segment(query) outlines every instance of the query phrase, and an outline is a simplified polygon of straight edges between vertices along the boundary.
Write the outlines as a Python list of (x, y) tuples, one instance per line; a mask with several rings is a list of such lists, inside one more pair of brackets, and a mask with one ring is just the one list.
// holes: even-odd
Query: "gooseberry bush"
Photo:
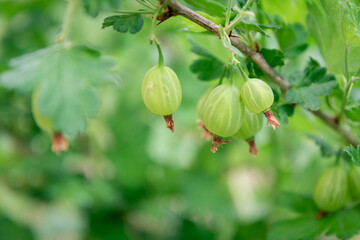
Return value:
[[(171, 51), (163, 45), (172, 45), (156, 30), (176, 18), (178, 25), (178, 34), (188, 33), (189, 54), (198, 56), (189, 67), (193, 78), (201, 81), (206, 89), (193, 106), (193, 111), (198, 114), (199, 141), (212, 140), (211, 153), (225, 152), (233, 139), (248, 143), (250, 154), (255, 158), (258, 154), (256, 140), (267, 125), (274, 137), (279, 129), (290, 126), (297, 111), (303, 112), (308, 118), (296, 119), (303, 126), (313, 123), (308, 119), (318, 118), (328, 131), (334, 131), (339, 139), (336, 146), (320, 136), (308, 135), (319, 146), (323, 158), (329, 162), (316, 177), (317, 181), (309, 195), (287, 192), (278, 195), (277, 206), (292, 211), (288, 219), (272, 219), (266, 238), (275, 240), (284, 239), (315, 239), (326, 236), (335, 236), (340, 239), (349, 239), (360, 232), (360, 148), (359, 144), (360, 124), (360, 3), (354, 0), (316, 0), (296, 1), (300, 8), (306, 9), (306, 19), (295, 19), (288, 7), (290, 1), (250, 0), (138, 0), (120, 4), (116, 1), (68, 0), (61, 32), (55, 38), (55, 44), (10, 60), (8, 69), (0, 75), (0, 83), (5, 89), (31, 94), (31, 111), (36, 124), (52, 138), (52, 149), (57, 155), (69, 148), (68, 141), (86, 132), (89, 119), (97, 117), (101, 100), (97, 91), (98, 86), (117, 83), (116, 61), (113, 57), (105, 56), (100, 50), (72, 41), (70, 31), (75, 10), (82, 7), (90, 16), (97, 16), (101, 11), (107, 15), (102, 23), (103, 31), (115, 30), (114, 35), (132, 34), (135, 39), (138, 32), (149, 32), (149, 38), (143, 40), (158, 51), (158, 61), (144, 74), (140, 94), (149, 114), (163, 116), (166, 127), (172, 131), (172, 138), (177, 138), (177, 132), (185, 131), (177, 126), (177, 112), (184, 98), (183, 80), (167, 60), (163, 51)], [(194, 36), (200, 35), (210, 38), (216, 37), (221, 49), (221, 54), (216, 53), (211, 47), (196, 41)], [(286, 141), (280, 141), (286, 147)]]

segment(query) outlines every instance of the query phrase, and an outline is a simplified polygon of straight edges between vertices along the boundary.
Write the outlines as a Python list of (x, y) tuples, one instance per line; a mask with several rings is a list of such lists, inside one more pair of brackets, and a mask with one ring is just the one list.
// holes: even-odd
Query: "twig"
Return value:
[[(285, 92), (291, 88), (291, 85), (279, 74), (268, 64), (261, 54), (246, 45), (239, 39), (230, 35), (231, 44), (238, 49), (247, 57), (253, 61), (259, 68), (263, 72), (275, 83)], [(194, 22), (215, 34), (220, 38), (219, 26), (206, 18), (198, 14), (194, 11), (181, 4), (174, 0), (172, 0), (167, 6), (169, 10), (173, 16), (180, 15)], [(318, 117), (340, 134), (351, 144), (355, 146), (359, 145), (359, 141), (348, 131), (340, 127), (339, 123), (325, 113), (320, 110), (316, 111), (311, 111), (314, 115)]]

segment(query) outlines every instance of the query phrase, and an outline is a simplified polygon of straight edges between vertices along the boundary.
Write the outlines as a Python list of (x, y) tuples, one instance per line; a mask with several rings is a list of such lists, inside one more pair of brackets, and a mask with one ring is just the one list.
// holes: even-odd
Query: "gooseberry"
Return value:
[(314, 200), (317, 206), (323, 211), (327, 212), (331, 212), (336, 211), (340, 209), (344, 206), (346, 200), (348, 188), (347, 181), (347, 176), (346, 172), (343, 168), (339, 166), (335, 166), (328, 169), (323, 172), (317, 182), (315, 187), (314, 196)]
[(268, 84), (263, 81), (259, 79), (252, 78), (247, 80), (243, 85), (241, 89), (241, 96), (244, 103), (247, 109), (253, 113), (257, 114), (263, 112), (267, 119), (269, 124), (274, 128), (280, 125), (270, 109), (271, 105), (272, 105), (274, 100), (274, 96), (272, 90)]
[(44, 115), (41, 111), (39, 107), (39, 96), (40, 88), (38, 87), (34, 89), (32, 96), (31, 102), (32, 112), (34, 119), (36, 123), (40, 128), (46, 132), (47, 132), (52, 135), (52, 151), (58, 154), (62, 151), (66, 151), (68, 148), (68, 143), (60, 131), (55, 131), (53, 128), (52, 120), (48, 117)]
[(142, 96), (144, 103), (149, 110), (155, 114), (159, 115), (163, 115), (166, 122), (166, 127), (170, 129), (174, 133), (174, 123), (172, 118), (172, 114), (178, 109), (181, 103), (182, 97), (182, 92), (179, 80), (175, 72), (164, 64), (161, 51), (158, 46), (159, 52), (159, 63), (155, 66), (148, 70), (144, 78), (142, 85)]
[(244, 121), (243, 122), (240, 128), (236, 134), (233, 137), (244, 140), (248, 142), (250, 149), (250, 153), (254, 156), (258, 155), (257, 154), (257, 148), (255, 142), (255, 134), (259, 132), (262, 128), (263, 124), (263, 118), (262, 114), (256, 114), (251, 112), (245, 107)]

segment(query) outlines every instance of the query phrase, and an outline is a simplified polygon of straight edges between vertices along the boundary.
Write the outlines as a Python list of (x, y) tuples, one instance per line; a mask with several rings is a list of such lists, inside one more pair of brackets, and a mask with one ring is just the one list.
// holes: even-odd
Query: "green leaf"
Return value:
[(280, 28), (279, 26), (270, 24), (261, 24), (257, 22), (245, 20), (243, 20), (237, 25), (236, 29), (239, 30), (243, 30), (247, 32), (252, 31), (258, 32), (265, 36), (270, 37), (265, 31), (265, 29), (276, 29)]
[(321, 102), (318, 96), (325, 96), (329, 95), (337, 84), (336, 80), (334, 75), (330, 74), (326, 74), (326, 68), (320, 67), (318, 63), (315, 60), (311, 59), (308, 64), (303, 73), (303, 74), (296, 73), (288, 79), (291, 84), (292, 88), (288, 91), (287, 91), (285, 96), (287, 101), (293, 103), (298, 103), (302, 105), (306, 108), (312, 110), (318, 110)]
[(330, 227), (329, 229), (326, 233), (327, 236), (331, 235), (335, 235), (339, 238), (342, 239), (346, 239), (350, 238), (358, 233), (360, 229), (360, 214), (354, 209), (345, 209), (336, 213), (332, 216), (330, 217), (331, 221)]
[(308, 43), (308, 34), (304, 28), (301, 24), (296, 23), (294, 24), (289, 24), (284, 26), (277, 31), (275, 33), (281, 49), (284, 53), (287, 58), (294, 58), (296, 57), (305, 50), (308, 46), (307, 41)]
[(95, 17), (103, 10), (114, 9), (118, 9), (120, 4), (120, 0), (81, 0), (84, 6), (86, 12), (90, 15), (94, 17)]
[(110, 70), (115, 62), (101, 58), (100, 53), (94, 50), (84, 46), (66, 47), (62, 45), (55, 45), (14, 59), (9, 63), (12, 69), (4, 73), (0, 77), (0, 81), (3, 86), (20, 91), (31, 91), (36, 87), (39, 101), (39, 112), (51, 121), (54, 130), (62, 132), (73, 137), (76, 133), (85, 131), (86, 127), (87, 119), (95, 116), (99, 107), (99, 100), (94, 88), (94, 86), (116, 80)]
[(128, 14), (124, 15), (116, 15), (105, 18), (103, 23), (102, 28), (107, 28), (105, 27), (113, 26), (113, 29), (119, 32), (124, 33), (128, 32), (128, 30), (131, 34), (135, 34), (141, 30), (143, 26), (143, 19), (141, 15), (139, 14)]
[(191, 64), (190, 69), (193, 73), (197, 74), (199, 79), (202, 80), (206, 81), (215, 79), (220, 77), (223, 71), (224, 65), (222, 62), (214, 58), (199, 58), (201, 59), (196, 60)]
[(215, 79), (220, 77), (222, 73), (225, 66), (225, 64), (216, 57), (213, 55), (206, 49), (202, 47), (193, 40), (189, 40), (192, 44), (192, 46), (190, 50), (200, 56), (202, 57), (196, 60), (191, 64), (190, 69), (193, 73), (197, 74), (199, 79), (202, 80), (207, 81)]
[(351, 145), (347, 147), (343, 150), (351, 157), (351, 159), (356, 166), (360, 167), (360, 144), (357, 148), (357, 149), (352, 145)]
[[(208, 30), (203, 27), (186, 18), (181, 18), (180, 21), (181, 22), (186, 26), (189, 31), (196, 32), (204, 32)], [(225, 18), (219, 17), (215, 17), (208, 14), (204, 12), (198, 11), (195, 12), (216, 24), (222, 24), (225, 22)]]
[(271, 108), (274, 115), (280, 122), (282, 124), (288, 124), (289, 121), (288, 118), (289, 117), (293, 116), (294, 112), (294, 106), (290, 104), (286, 104), (280, 105), (274, 104)]
[(185, 0), (185, 2), (186, 2), (193, 7), (199, 10), (202, 10), (211, 15), (216, 16), (224, 17), (225, 15), (225, 7), (221, 4), (216, 1), (212, 0)]
[(270, 49), (262, 48), (261, 50), (260, 48), (260, 53), (263, 55), (264, 59), (268, 62), (271, 67), (282, 66), (284, 65), (284, 56), (283, 52), (277, 49)]
[(314, 216), (309, 216), (305, 217), (300, 217), (295, 219), (278, 221), (271, 225), (269, 234), (267, 240), (300, 240), (313, 239), (322, 234), (327, 228), (329, 224), (329, 220), (325, 218), (317, 220)]
[(320, 149), (322, 156), (327, 157), (331, 156), (337, 153), (336, 149), (330, 144), (326, 141), (321, 138), (318, 137), (314, 135), (308, 135), (308, 137), (314, 141), (320, 148)]
[(288, 192), (284, 192), (280, 194), (278, 200), (277, 198), (277, 203), (278, 205), (289, 209), (295, 212), (302, 214), (313, 214), (317, 212), (318, 211), (312, 199), (313, 198), (309, 196), (305, 196), (298, 193)]
[(328, 0), (317, 1), (313, 0), (311, 1), (307, 1), (309, 12), (307, 23), (310, 34), (312, 35), (320, 49), (321, 53), (330, 72), (346, 74), (345, 61), (345, 48), (349, 47), (348, 61), (350, 74), (358, 69), (358, 63), (360, 59), (360, 37), (355, 34), (356, 31), (348, 18), (343, 15), (347, 15), (347, 11), (341, 3), (340, 1)]
[(360, 122), (360, 105), (358, 106), (347, 109), (345, 109), (345, 115), (351, 120), (356, 122)]

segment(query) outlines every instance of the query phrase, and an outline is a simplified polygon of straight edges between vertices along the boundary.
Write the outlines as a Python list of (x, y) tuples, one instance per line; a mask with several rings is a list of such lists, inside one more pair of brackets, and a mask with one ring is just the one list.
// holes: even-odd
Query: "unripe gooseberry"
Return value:
[(162, 52), (159, 44), (155, 42), (156, 46), (159, 52), (159, 59), (158, 64), (147, 71), (144, 78), (142, 85), (142, 97), (145, 104), (148, 109), (152, 112), (158, 115), (163, 115), (166, 123), (166, 127), (170, 129), (174, 133), (174, 123), (172, 115), (179, 107), (181, 103), (182, 97), (182, 92), (179, 80), (177, 76), (173, 70), (165, 65), (164, 62)]
[(274, 99), (274, 96), (272, 90), (268, 84), (267, 84), (263, 81), (262, 80), (253, 78), (254, 79), (250, 79), (244, 83), (241, 89), (241, 93), (242, 99), (247, 109), (253, 113), (261, 113), (266, 111), (270, 108), (273, 103)]
[(240, 94), (240, 90), (236, 86), (227, 84), (221, 84), (212, 90), (206, 100), (203, 107), (203, 120), (204, 124), (209, 131), (221, 137), (229, 137), (235, 134), (240, 128), (243, 121), (244, 113), (244, 105), (239, 101)]
[(38, 107), (39, 103), (39, 88), (35, 88), (33, 92), (31, 102), (32, 111), (34, 119), (37, 125), (43, 130), (49, 133), (51, 133), (53, 132), (52, 128), (52, 124), (51, 119), (50, 119), (42, 114)]
[(347, 175), (345, 170), (339, 166), (335, 166), (328, 169), (323, 172), (317, 182), (315, 187), (314, 196), (314, 200), (319, 209), (326, 212), (332, 212), (336, 211), (340, 209), (344, 206), (346, 200), (348, 188), (347, 181)]
[(214, 88), (211, 88), (207, 90), (201, 97), (198, 102), (197, 107), (197, 112), (200, 119), (203, 120), (204, 106), (205, 103), (207, 99), (211, 92)]
[(274, 116), (270, 109), (270, 108), (274, 101), (274, 95), (272, 90), (268, 84), (263, 81), (259, 79), (252, 78), (247, 80), (243, 85), (241, 91), (241, 96), (244, 103), (247, 109), (253, 113), (264, 113), (267, 119), (269, 124), (275, 129), (275, 127), (281, 125)]
[(255, 157), (257, 154), (257, 149), (255, 141), (255, 134), (259, 132), (262, 128), (263, 124), (263, 118), (262, 114), (255, 114), (251, 112), (245, 107), (244, 121), (243, 121), (242, 125), (239, 130), (233, 137), (237, 138), (238, 139), (245, 140), (249, 145), (249, 152)]
[(47, 117), (42, 113), (41, 112), (39, 108), (39, 87), (38, 87), (33, 90), (33, 92), (31, 102), (32, 113), (35, 121), (38, 126), (43, 130), (47, 132), (52, 135), (52, 151), (58, 154), (62, 151), (66, 151), (68, 148), (68, 144), (67, 140), (63, 137), (62, 133), (57, 131), (54, 131), (52, 123), (52, 120), (48, 117)]
[(353, 166), (349, 173), (348, 178), (349, 190), (351, 195), (354, 199), (359, 200), (360, 198), (360, 171), (359, 167), (357, 167)]
[(257, 133), (262, 129), (263, 123), (263, 115), (261, 114), (255, 114), (251, 112), (245, 107), (244, 121), (243, 122), (238, 132), (235, 133), (234, 137), (240, 139), (244, 140), (248, 140), (252, 139), (255, 135)]
[(155, 114), (160, 115), (166, 116), (170, 115), (176, 111), (179, 107), (181, 103), (182, 97), (182, 92), (179, 80), (177, 76), (174, 71), (170, 68), (164, 65), (162, 66), (156, 65), (147, 71), (144, 78), (142, 85), (142, 97), (145, 104), (148, 109)]

